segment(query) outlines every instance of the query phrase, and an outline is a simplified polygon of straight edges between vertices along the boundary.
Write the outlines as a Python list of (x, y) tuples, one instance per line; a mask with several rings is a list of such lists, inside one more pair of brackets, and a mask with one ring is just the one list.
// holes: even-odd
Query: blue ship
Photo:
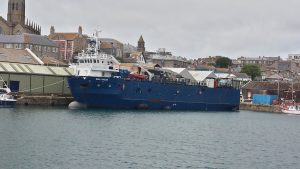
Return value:
[(233, 111), (239, 109), (240, 99), (240, 90), (232, 85), (208, 87), (202, 84), (193, 82), (188, 79), (171, 79), (163, 70), (148, 70), (137, 64), (138, 72), (135, 73), (120, 69), (119, 62), (112, 56), (99, 51), (98, 39), (92, 39), (86, 52), (81, 53), (76, 57), (77, 61), (72, 67), (74, 68), (74, 76), (69, 77), (68, 81), (71, 92), (76, 102), (75, 103), (85, 107), (105, 108), (114, 109), (138, 109), (161, 110), (188, 110), (211, 111)]

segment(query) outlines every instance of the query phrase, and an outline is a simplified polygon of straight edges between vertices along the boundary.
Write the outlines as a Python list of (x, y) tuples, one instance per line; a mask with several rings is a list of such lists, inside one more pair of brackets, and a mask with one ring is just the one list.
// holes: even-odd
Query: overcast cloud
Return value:
[[(84, 0), (26, 0), (27, 9), (26, 13), (27, 17), (41, 25), (43, 34), (49, 34), (49, 30), (51, 25), (55, 26), (57, 32), (62, 32), (77, 31), (79, 25), (82, 25), (84, 33), (91, 35), (99, 24), (102, 31), (102, 37), (107, 37), (114, 38), (124, 43), (128, 43), (136, 45), (140, 35), (143, 35), (146, 45), (147, 51), (154, 51), (160, 48), (165, 48), (170, 51), (175, 55), (191, 58), (219, 55), (227, 56), (233, 58), (241, 56), (253, 57), (258, 56), (279, 56), (286, 57), (290, 53), (300, 53), (300, 27), (299, 12), (300, 0)], [(0, 10), (3, 17), (6, 18), (7, 6), (7, 0), (1, 0)]]

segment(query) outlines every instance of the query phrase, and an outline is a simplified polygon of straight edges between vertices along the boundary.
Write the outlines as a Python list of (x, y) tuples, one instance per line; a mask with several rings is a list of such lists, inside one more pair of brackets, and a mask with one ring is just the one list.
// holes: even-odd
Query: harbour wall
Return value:
[[(72, 96), (58, 96), (54, 95), (46, 96), (35, 96), (27, 95), (17, 96), (17, 105), (24, 105), (43, 106), (68, 106), (72, 101), (73, 103), (74, 99)], [(281, 113), (281, 110), (279, 105), (261, 105), (245, 103), (241, 103), (240, 106), (240, 110), (244, 110), (260, 112), (266, 112), (277, 113)]]
[(56, 96), (53, 95), (49, 96), (23, 96), (17, 97), (17, 105), (26, 105), (43, 106), (67, 106), (73, 101), (74, 101), (73, 97), (69, 96)]
[(240, 110), (256, 111), (257, 112), (266, 112), (277, 113), (281, 113), (281, 110), (279, 105), (261, 105), (253, 104), (245, 103), (241, 103), (240, 106)]

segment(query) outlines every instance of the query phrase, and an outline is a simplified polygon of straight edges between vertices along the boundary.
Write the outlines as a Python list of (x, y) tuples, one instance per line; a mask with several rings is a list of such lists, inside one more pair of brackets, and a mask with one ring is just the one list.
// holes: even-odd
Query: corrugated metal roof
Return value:
[(195, 80), (199, 82), (203, 82), (206, 78), (217, 78), (217, 76), (212, 72), (214, 71), (189, 71), (189, 73), (193, 76)]
[(65, 71), (65, 69), (63, 69), (60, 67), (49, 67), (49, 69), (51, 69), (55, 74), (60, 75), (68, 76), (71, 75), (69, 72)]
[(9, 64), (18, 72), (23, 72), (23, 70), (16, 64)]
[(31, 72), (25, 65), (21, 64), (18, 65), (23, 69), (24, 74), (25, 73), (31, 73)]
[(230, 74), (226, 73), (216, 73), (214, 74), (218, 77), (216, 78), (224, 79), (229, 78)]
[(60, 67), (48, 66), (38, 65), (22, 64), (14, 63), (0, 62), (0, 72), (11, 73), (33, 74), (45, 75), (56, 76), (70, 76), (74, 74), (74, 70), (71, 68)]
[(0, 65), (0, 72), (5, 72), (5, 71)]
[(185, 70), (187, 68), (169, 68), (163, 67), (165, 68), (161, 68), (166, 71), (171, 71), (175, 73), (179, 74)]
[(34, 72), (32, 73), (41, 74), (49, 75), (50, 73), (50, 75), (54, 73), (52, 71), (47, 68), (49, 67), (44, 66), (40, 66), (30, 65), (30, 69)]
[(16, 72), (16, 70), (8, 63), (2, 63), (2, 66), (5, 68), (3, 69), (7, 69), (5, 70), (11, 72)]

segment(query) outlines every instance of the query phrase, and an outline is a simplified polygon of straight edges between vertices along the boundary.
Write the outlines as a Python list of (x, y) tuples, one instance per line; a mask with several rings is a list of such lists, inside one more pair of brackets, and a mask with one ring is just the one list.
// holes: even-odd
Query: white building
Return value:
[(293, 60), (299, 62), (300, 62), (300, 54), (289, 54), (288, 56), (288, 60)]

